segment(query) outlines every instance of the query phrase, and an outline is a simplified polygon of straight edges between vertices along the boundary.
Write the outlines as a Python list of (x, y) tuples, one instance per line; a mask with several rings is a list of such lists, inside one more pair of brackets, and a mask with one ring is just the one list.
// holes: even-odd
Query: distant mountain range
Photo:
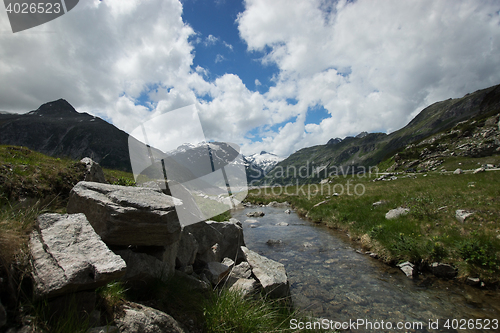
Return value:
[[(363, 132), (354, 137), (332, 138), (325, 144), (302, 149), (284, 159), (270, 153), (264, 152), (243, 157), (242, 162), (246, 167), (248, 184), (254, 185), (294, 183), (297, 179), (301, 182), (313, 182), (321, 179), (332, 171), (340, 173), (365, 170), (392, 156), (403, 147), (450, 128), (460, 122), (479, 115), (495, 114), (500, 112), (500, 84), (465, 95), (464, 97), (435, 103), (423, 110), (405, 127), (391, 134)], [(24, 146), (54, 157), (68, 157), (74, 159), (90, 157), (107, 168), (132, 171), (129, 152), (129, 135), (98, 117), (78, 112), (64, 99), (42, 104), (37, 110), (22, 114), (0, 112), (0, 144), (9, 145)], [(225, 162), (235, 154), (233, 148), (223, 143), (212, 142), (215, 162), (220, 154)], [(301, 169), (306, 178), (295, 174), (282, 174), (287, 170), (297, 170)], [(164, 153), (151, 147), (155, 160)], [(145, 145), (132, 138), (131, 143), (140, 147)], [(182, 177), (192, 177), (186, 174)]]
[[(460, 122), (481, 115), (487, 116), (500, 112), (500, 84), (468, 94), (461, 98), (447, 100), (435, 103), (421, 111), (410, 123), (401, 129), (388, 135), (384, 133), (371, 133), (363, 132), (355, 137), (351, 137), (330, 139), (326, 144), (301, 149), (277, 164), (258, 184), (282, 184), (316, 182), (333, 173), (359, 172), (364, 171), (390, 157), (407, 145), (417, 142), (432, 135), (451, 128)], [(298, 171), (303, 171), (299, 176)]]
[[(42, 104), (37, 110), (22, 114), (18, 114), (0, 111), (0, 144), (22, 146), (45, 154), (54, 157), (67, 157), (78, 160), (84, 157), (90, 157), (103, 166), (107, 168), (122, 170), (132, 172), (129, 150), (129, 135), (100, 118), (84, 113), (77, 112), (70, 103), (63, 99)], [(168, 166), (178, 179), (192, 179), (194, 170), (180, 170), (189, 164), (188, 160), (198, 158), (206, 152), (206, 142), (202, 146), (184, 145), (179, 147), (169, 155), (177, 157), (167, 160), (172, 164)], [(246, 169), (249, 182), (256, 179), (261, 179), (277, 163), (283, 159), (271, 153), (262, 152), (242, 159)], [(221, 142), (210, 142), (209, 145), (215, 165), (227, 163), (238, 155), (231, 146)], [(164, 152), (151, 148), (150, 152), (155, 162), (159, 161)], [(144, 145), (137, 140), (132, 139), (140, 151)]]

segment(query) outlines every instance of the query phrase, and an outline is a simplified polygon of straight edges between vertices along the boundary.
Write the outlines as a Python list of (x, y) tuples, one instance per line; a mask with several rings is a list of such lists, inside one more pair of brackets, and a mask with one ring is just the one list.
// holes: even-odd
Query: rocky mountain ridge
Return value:
[(30, 149), (55, 157), (68, 157), (75, 160), (79, 160), (85, 157), (90, 157), (104, 167), (127, 171), (131, 171), (128, 143), (128, 134), (103, 120), (86, 113), (78, 113), (64, 98), (59, 100), (43, 104), (36, 110), (23, 114), (0, 114), (0, 144), (7, 145), (24, 146)]
[[(454, 157), (468, 157), (479, 158), (496, 154), (500, 154), (500, 113), (490, 116), (477, 117), (464, 121), (458, 123), (450, 129), (431, 136), (419, 142), (408, 145), (401, 151), (397, 153), (387, 161), (387, 165), (391, 164), (386, 170), (387, 172), (402, 171), (413, 172), (433, 170), (437, 170), (445, 160)], [(443, 167), (440, 171), (446, 171)]]
[[(500, 84), (468, 94), (461, 98), (451, 99), (435, 103), (421, 111), (410, 123), (401, 129), (388, 135), (384, 133), (361, 133), (355, 137), (347, 137), (343, 139), (332, 139), (326, 144), (301, 149), (276, 165), (274, 169), (264, 178), (260, 181), (259, 185), (299, 183), (318, 182), (327, 175), (334, 174), (341, 174), (347, 171), (363, 172), (378, 165), (382, 161), (392, 156), (401, 149), (409, 144), (417, 142), (430, 136), (450, 129), (460, 122), (479, 116), (492, 116), (500, 112)], [(298, 177), (285, 171), (292, 170), (298, 170), (305, 167), (303, 174), (308, 174), (304, 177)], [(317, 173), (321, 170), (321, 176)]]
[[(67, 157), (77, 160), (89, 156), (103, 167), (131, 172), (129, 145), (129, 135), (125, 132), (108, 123), (102, 119), (74, 109), (72, 105), (63, 99), (43, 104), (36, 110), (23, 114), (0, 112), (0, 144), (8, 145), (23, 146), (53, 157)], [(186, 144), (179, 147), (174, 151), (165, 153), (170, 156), (177, 155), (176, 159), (185, 160), (199, 154), (200, 149), (199, 145), (203, 144), (202, 150), (206, 150), (206, 144), (210, 146), (213, 159), (217, 165), (234, 159), (235, 151), (230, 145), (219, 142), (209, 142), (211, 143)], [(283, 159), (271, 153), (262, 152), (247, 157), (243, 156), (243, 162), (248, 175), (247, 179), (249, 183), (253, 180), (262, 178), (276, 164)], [(153, 158), (157, 161), (165, 154), (152, 148)], [(140, 142), (134, 139), (137, 147), (144, 146)], [(182, 153), (185, 157), (181, 158)]]

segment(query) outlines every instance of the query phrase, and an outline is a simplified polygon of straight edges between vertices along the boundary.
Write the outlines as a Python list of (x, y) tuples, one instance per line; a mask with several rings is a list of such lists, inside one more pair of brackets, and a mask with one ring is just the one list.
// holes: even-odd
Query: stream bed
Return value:
[[(293, 302), (296, 308), (314, 317), (325, 319), (344, 324), (356, 322), (362, 325), (348, 327), (347, 331), (361, 332), (500, 332), (500, 296), (498, 291), (490, 291), (428, 276), (413, 280), (408, 278), (397, 268), (389, 266), (367, 255), (358, 253), (345, 234), (301, 219), (295, 213), (285, 214), (286, 208), (260, 207), (256, 206), (233, 211), (233, 217), (241, 221), (244, 231), (245, 242), (248, 248), (269, 258), (284, 264), (288, 275)], [(246, 212), (262, 211), (266, 216), (255, 218), (246, 217)], [(397, 329), (397, 323), (405, 325), (407, 329)], [(271, 245), (267, 244), (267, 240), (274, 240), (275, 244)], [(417, 322), (423, 326), (412, 325)], [(388, 329), (389, 322), (393, 329)]]

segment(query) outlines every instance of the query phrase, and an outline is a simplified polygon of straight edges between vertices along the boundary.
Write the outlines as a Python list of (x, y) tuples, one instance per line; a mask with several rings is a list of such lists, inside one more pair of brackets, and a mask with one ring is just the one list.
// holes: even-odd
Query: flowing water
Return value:
[[(286, 208), (252, 207), (234, 211), (232, 216), (243, 223), (245, 241), (248, 248), (271, 259), (283, 263), (288, 274), (293, 302), (297, 308), (315, 317), (337, 322), (337, 328), (342, 322), (345, 328), (350, 321), (347, 331), (362, 332), (500, 332), (500, 298), (499, 293), (439, 279), (429, 276), (413, 280), (406, 277), (399, 269), (386, 265), (375, 259), (355, 251), (353, 245), (344, 234), (301, 219), (295, 214), (284, 214)], [(248, 218), (246, 212), (263, 211), (265, 216), (257, 218)], [(266, 243), (269, 239), (282, 241), (272, 246)], [(397, 330), (397, 323), (405, 325), (407, 329)], [(422, 323), (422, 327), (412, 326), (414, 322)], [(353, 322), (359, 323), (359, 326), (353, 326)], [(276, 225), (281, 222), (289, 225)], [(252, 223), (247, 220), (258, 220)]]

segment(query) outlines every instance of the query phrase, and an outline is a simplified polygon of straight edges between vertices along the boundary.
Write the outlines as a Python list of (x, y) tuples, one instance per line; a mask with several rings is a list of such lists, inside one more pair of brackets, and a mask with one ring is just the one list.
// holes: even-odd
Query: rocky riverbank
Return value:
[[(187, 332), (194, 330), (188, 322), (179, 321), (169, 314), (144, 304), (132, 302), (122, 302), (105, 313), (98, 301), (96, 289), (118, 281), (140, 293), (141, 285), (147, 288), (157, 280), (179, 279), (199, 291), (222, 287), (240, 291), (247, 296), (262, 292), (270, 297), (284, 298), (289, 296), (289, 283), (283, 265), (260, 255), (245, 247), (241, 223), (234, 219), (224, 222), (205, 221), (186, 226), (181, 225), (175, 213), (174, 199), (157, 188), (130, 187), (83, 181), (77, 184), (70, 193), (66, 214), (47, 213), (39, 216), (29, 240), (31, 271), (34, 298), (48, 303), (51, 317), (63, 315), (70, 303), (88, 324), (91, 332)], [(36, 324), (27, 317), (11, 317), (16, 312), (5, 303), (0, 308), (2, 329), (10, 333), (35, 331)]]

